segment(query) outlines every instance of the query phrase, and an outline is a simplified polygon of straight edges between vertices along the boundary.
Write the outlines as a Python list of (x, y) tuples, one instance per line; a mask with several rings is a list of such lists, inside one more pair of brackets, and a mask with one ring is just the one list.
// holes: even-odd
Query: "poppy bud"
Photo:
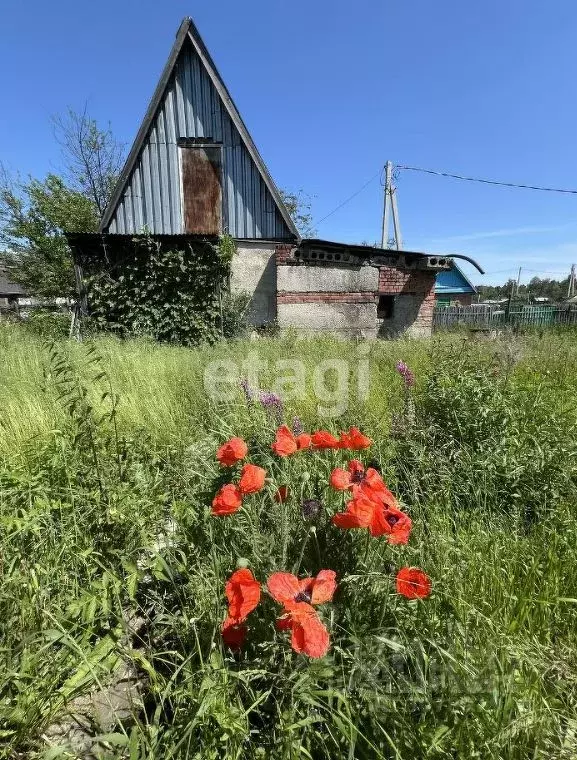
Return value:
[(322, 507), (321, 502), (317, 499), (309, 499), (302, 502), (301, 508), (303, 517), (308, 520), (314, 519), (320, 512)]
[(247, 568), (250, 564), (248, 559), (243, 557), (241, 557), (237, 559), (237, 563), (236, 564), (237, 568)]

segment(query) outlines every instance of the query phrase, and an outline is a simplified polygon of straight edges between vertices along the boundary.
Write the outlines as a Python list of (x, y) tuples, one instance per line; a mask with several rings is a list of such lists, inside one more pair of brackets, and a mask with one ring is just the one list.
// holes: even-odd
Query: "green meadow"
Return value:
[[(429, 340), (362, 343), (292, 336), (227, 342), (191, 349), (104, 337), (91, 341), (46, 343), (18, 326), (0, 324), (0, 758), (192, 758), (200, 760), (457, 759), (549, 760), (577, 758), (577, 335), (556, 330), (484, 341), (453, 333)], [(343, 496), (327, 486), (331, 470), (348, 462), (347, 452), (301, 452), (282, 461), (269, 450), (279, 421), (291, 425), (297, 416), (307, 432), (323, 428), (336, 434), (356, 425), (375, 442), (354, 457), (376, 464), (414, 526), (408, 545), (393, 546), (363, 530), (338, 531), (329, 518), (343, 507)], [(298, 569), (302, 576), (328, 567), (337, 571), (338, 593), (319, 612), (330, 634), (330, 652), (319, 660), (294, 653), (286, 634), (275, 629), (273, 604), (267, 595), (248, 619), (249, 636), (238, 653), (224, 646), (220, 628), (227, 610), (223, 584), (241, 561), (264, 583), (270, 571)], [(217, 447), (233, 435), (244, 438), (268, 476), (267, 486), (234, 515), (214, 518), (209, 505), (224, 476), (215, 459)], [(273, 391), (290, 362), (298, 359), (298, 381), (281, 388), (282, 419), (255, 400), (248, 403), (238, 382), (252, 371), (256, 357), (262, 362), (259, 387)], [(432, 580), (431, 596), (409, 601), (395, 592), (394, 573), (401, 566), (421, 567)], [(130, 705), (121, 709), (114, 700), (120, 672), (132, 688)], [(105, 718), (84, 709), (95, 693), (111, 702)], [(314, 526), (303, 517), (302, 502), (318, 499), (321, 512)], [(394, 365), (403, 359), (417, 378), (409, 390)], [(279, 485), (288, 485), (292, 497), (282, 506), (272, 498)], [(72, 730), (70, 714), (84, 710), (83, 727)], [(207, 371), (219, 393), (207, 393)]]

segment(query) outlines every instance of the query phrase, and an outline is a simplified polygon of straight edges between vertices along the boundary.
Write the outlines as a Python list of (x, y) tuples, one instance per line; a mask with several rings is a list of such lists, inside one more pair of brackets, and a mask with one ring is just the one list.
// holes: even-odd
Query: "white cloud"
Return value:
[(530, 226), (481, 231), (466, 234), (433, 239), (429, 241), (431, 244), (438, 245), (495, 238), (526, 235), (533, 234), (546, 234), (566, 230), (574, 226), (574, 222), (557, 226)]

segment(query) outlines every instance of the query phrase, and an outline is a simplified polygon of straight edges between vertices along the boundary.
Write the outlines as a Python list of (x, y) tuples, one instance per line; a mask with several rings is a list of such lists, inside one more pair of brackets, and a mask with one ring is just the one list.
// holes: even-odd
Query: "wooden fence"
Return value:
[(561, 325), (577, 325), (577, 306), (527, 305), (522, 307), (515, 305), (508, 309), (504, 307), (491, 307), (476, 305), (467, 306), (435, 307), (433, 318), (433, 328), (437, 330), (461, 326), (470, 327), (474, 329), (499, 329), (506, 326), (515, 327), (523, 327)]

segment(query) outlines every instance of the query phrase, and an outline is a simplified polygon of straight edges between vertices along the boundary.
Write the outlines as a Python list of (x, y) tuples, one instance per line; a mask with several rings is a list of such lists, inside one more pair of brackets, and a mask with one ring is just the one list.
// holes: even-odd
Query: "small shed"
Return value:
[(434, 292), (436, 305), (441, 306), (460, 305), (467, 306), (472, 304), (473, 296), (477, 293), (476, 289), (460, 268), (453, 261), (453, 266), (449, 269), (442, 271), (437, 274)]
[(237, 247), (231, 263), (231, 289), (250, 294), (249, 320), (258, 327), (276, 321), (282, 327), (311, 331), (329, 330), (356, 336), (429, 335), (431, 330), (436, 271), (451, 268), (451, 258), (415, 252), (398, 252), (323, 240), (301, 240), (292, 218), (192, 19), (183, 19), (169, 57), (96, 234), (67, 234), (82, 281), (82, 263), (87, 256), (109, 258), (139, 237), (152, 237), (158, 245), (185, 246), (198, 237), (215, 240), (225, 232), (234, 239)]
[(0, 307), (13, 307), (18, 305), (19, 298), (26, 297), (26, 293), (22, 287), (10, 279), (6, 270), (7, 269), (0, 268)]

